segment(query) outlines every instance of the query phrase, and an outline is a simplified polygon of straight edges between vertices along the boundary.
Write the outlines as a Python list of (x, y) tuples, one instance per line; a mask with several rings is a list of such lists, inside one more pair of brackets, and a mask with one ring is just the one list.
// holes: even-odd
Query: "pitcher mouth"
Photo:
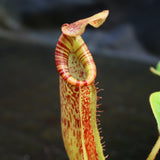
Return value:
[[(96, 66), (93, 59), (91, 54), (88, 48), (85, 43), (81, 37), (82, 36), (74, 37), (75, 38), (65, 35), (66, 34), (62, 34), (59, 40), (56, 48), (55, 55), (56, 66), (59, 73), (67, 82), (73, 85), (80, 86), (85, 86), (90, 84), (93, 83), (96, 77), (97, 72), (96, 71)], [(81, 79), (79, 74), (76, 75), (71, 73), (70, 64), (69, 59), (70, 55), (75, 55), (78, 59), (82, 66), (81, 68), (78, 67), (74, 69), (76, 70), (74, 71), (78, 72), (77, 70), (81, 69), (81, 71), (79, 71), (85, 75), (80, 76), (82, 77)], [(68, 45), (66, 45), (62, 42), (66, 41)]]

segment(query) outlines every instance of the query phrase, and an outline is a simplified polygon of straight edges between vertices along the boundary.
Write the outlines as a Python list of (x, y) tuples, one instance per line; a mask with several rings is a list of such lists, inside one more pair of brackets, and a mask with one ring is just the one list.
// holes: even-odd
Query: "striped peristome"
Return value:
[[(81, 37), (81, 36), (74, 37), (70, 37), (64, 34), (62, 34), (59, 39), (57, 45), (55, 52), (55, 60), (57, 69), (60, 75), (69, 83), (73, 85), (81, 86), (88, 85), (94, 82), (96, 75), (96, 67), (94, 61), (90, 52), (88, 48), (85, 43)], [(72, 74), (69, 73), (68, 62), (68, 58), (69, 54), (75, 54), (78, 58), (83, 66), (86, 72), (86, 79), (82, 81), (70, 75)]]
[(89, 24), (97, 28), (103, 23), (108, 15), (108, 11), (104, 11), (85, 19), (83, 19), (78, 21), (71, 24), (66, 24), (62, 26), (62, 33), (60, 37), (56, 46), (55, 53), (55, 60), (56, 66), (60, 76), (59, 80), (60, 82), (60, 92), (61, 114), (61, 127), (64, 144), (67, 153), (70, 160), (105, 160), (105, 157), (103, 153), (103, 148), (101, 144), (101, 139), (98, 127), (97, 126), (97, 120), (96, 116), (97, 108), (97, 91), (94, 82), (97, 74), (96, 67), (95, 63), (89, 50), (82, 38), (81, 35), (84, 31), (87, 24)]

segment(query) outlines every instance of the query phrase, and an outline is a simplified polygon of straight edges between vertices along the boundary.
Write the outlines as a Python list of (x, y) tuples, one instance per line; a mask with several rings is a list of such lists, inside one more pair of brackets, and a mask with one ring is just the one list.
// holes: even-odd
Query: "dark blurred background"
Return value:
[[(96, 81), (100, 82), (99, 87), (105, 89), (98, 94), (104, 98), (100, 101), (103, 112), (100, 117), (104, 140), (106, 142), (105, 155), (109, 154), (109, 160), (141, 160), (147, 157), (158, 136), (157, 126), (150, 107), (148, 100), (150, 93), (160, 90), (160, 79), (149, 72), (149, 66), (154, 66), (160, 58), (160, 0), (58, 0), (0, 0), (0, 90), (0, 160), (68, 160), (64, 147), (61, 135), (60, 118), (59, 85), (58, 74), (55, 67), (54, 58), (54, 52), (56, 44), (61, 33), (60, 27), (64, 23), (70, 23), (80, 19), (85, 18), (106, 9), (110, 10), (110, 14), (104, 25), (97, 29), (92, 28), (88, 26), (83, 36), (89, 48), (93, 54), (97, 67), (98, 73)], [(158, 155), (156, 160), (160, 159), (160, 155)]]

